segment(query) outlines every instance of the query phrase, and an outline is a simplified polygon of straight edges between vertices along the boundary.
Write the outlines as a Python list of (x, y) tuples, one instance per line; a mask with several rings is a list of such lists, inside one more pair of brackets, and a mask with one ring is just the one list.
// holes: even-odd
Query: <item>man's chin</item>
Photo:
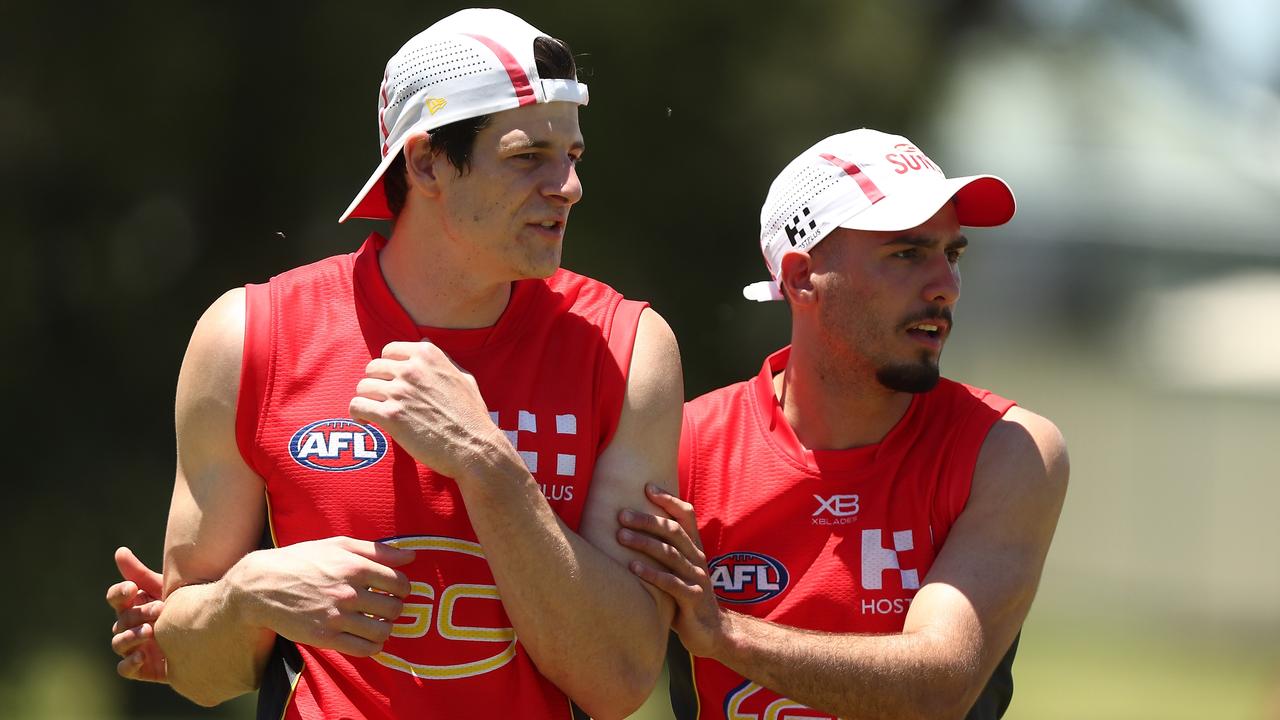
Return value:
[(879, 368), (876, 373), (876, 379), (883, 386), (895, 392), (924, 393), (933, 389), (938, 383), (940, 376), (939, 365), (929, 362), (893, 365)]
[(521, 273), (525, 279), (547, 279), (560, 269), (561, 263), (561, 253), (557, 251), (553, 253), (547, 253), (537, 257), (528, 258)]

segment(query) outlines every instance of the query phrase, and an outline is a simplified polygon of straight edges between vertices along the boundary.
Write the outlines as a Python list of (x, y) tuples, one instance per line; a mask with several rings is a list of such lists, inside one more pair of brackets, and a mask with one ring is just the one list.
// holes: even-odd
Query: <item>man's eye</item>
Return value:
[(919, 253), (918, 249), (914, 248), (897, 251), (894, 256), (899, 258), (910, 259), (917, 257)]
[(947, 252), (948, 260), (952, 263), (957, 263), (960, 259), (963, 253), (958, 250), (951, 250)]

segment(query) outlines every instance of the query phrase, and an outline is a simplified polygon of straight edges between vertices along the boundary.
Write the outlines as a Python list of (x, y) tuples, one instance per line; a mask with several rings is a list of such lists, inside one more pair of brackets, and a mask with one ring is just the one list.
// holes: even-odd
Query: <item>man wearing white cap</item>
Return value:
[(1016, 637), (1030, 606), (1065, 494), (1068, 468), (1064, 442), (1053, 423), (994, 394), (939, 377), (939, 359), (959, 293), (959, 260), (967, 243), (960, 227), (1003, 225), (1015, 212), (1012, 192), (992, 175), (947, 179), (938, 166), (906, 138), (863, 129), (829, 137), (800, 154), (774, 181), (761, 213), (761, 246), (773, 280), (745, 288), (748, 299), (787, 299), (792, 317), (791, 346), (770, 356), (756, 378), (712, 392), (686, 405), (680, 455), (681, 499), (654, 487), (648, 496), (675, 520), (640, 512), (624, 513), (620, 541), (662, 563), (664, 572), (633, 561), (632, 571), (676, 599), (675, 627), (686, 651), (671, 652), (673, 708), (679, 718), (988, 718), (1002, 715), (1012, 694), (1010, 670)]
[(259, 716), (294, 718), (379, 717), (568, 717), (580, 708), (597, 717), (624, 717), (646, 698), (660, 670), (673, 602), (626, 571), (626, 562), (640, 555), (617, 544), (618, 511), (642, 495), (645, 483), (669, 484), (674, 477), (682, 391), (678, 353), (670, 330), (656, 313), (601, 284), (558, 268), (569, 208), (582, 196), (575, 166), (583, 151), (577, 108), (588, 100), (566, 46), (502, 10), (467, 10), (448, 17), (410, 40), (388, 63), (379, 94), (380, 165), (342, 216), (394, 219), (390, 239), (373, 234), (357, 252), (320, 261), (222, 296), (197, 323), (181, 372), (177, 396), (178, 468), (166, 539), (163, 585), (125, 548), (116, 555), (126, 579), (107, 594), (119, 617), (113, 644), (124, 676), (165, 681), (200, 704), (213, 704), (260, 686)]

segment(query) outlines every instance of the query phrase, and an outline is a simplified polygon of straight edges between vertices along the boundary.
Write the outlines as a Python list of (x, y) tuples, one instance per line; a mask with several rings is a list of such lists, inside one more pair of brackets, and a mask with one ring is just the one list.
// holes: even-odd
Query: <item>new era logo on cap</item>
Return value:
[(828, 137), (809, 148), (788, 164), (773, 182), (761, 211), (761, 249), (773, 280), (750, 284), (743, 291), (746, 298), (761, 301), (783, 299), (777, 280), (783, 254), (793, 251), (808, 251), (837, 227), (875, 231), (904, 231), (924, 223), (947, 202), (954, 199), (961, 226), (987, 227), (1006, 223), (1016, 208), (1012, 192), (1003, 180), (989, 174), (948, 179), (937, 164), (907, 138), (868, 129), (860, 129)]

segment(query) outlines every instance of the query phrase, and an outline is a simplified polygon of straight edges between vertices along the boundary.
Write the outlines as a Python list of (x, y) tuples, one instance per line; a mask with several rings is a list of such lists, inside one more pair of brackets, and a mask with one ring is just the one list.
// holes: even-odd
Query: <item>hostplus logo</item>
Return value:
[[(911, 530), (893, 532), (890, 546), (885, 546), (882, 529), (867, 529), (862, 531), (861, 556), (861, 583), (864, 590), (884, 590), (884, 577), (896, 575), (902, 591), (913, 593), (920, 588), (919, 569), (903, 568), (899, 554), (914, 550), (914, 538)], [(909, 608), (912, 598), (900, 596), (875, 598), (864, 597), (861, 602), (862, 614), (903, 614)]]

